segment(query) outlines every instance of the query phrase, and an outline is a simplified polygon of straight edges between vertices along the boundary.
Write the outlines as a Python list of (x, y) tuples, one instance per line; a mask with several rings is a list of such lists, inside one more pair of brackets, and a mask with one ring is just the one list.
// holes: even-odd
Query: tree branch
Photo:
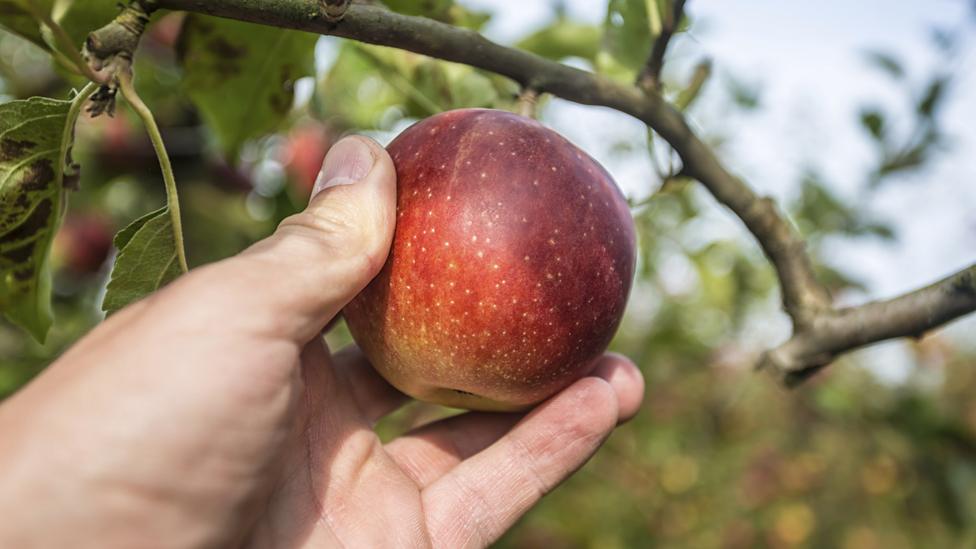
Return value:
[[(971, 287), (972, 271), (961, 275), (967, 284), (951, 279), (919, 291), (923, 297), (906, 297), (839, 311), (833, 310), (827, 291), (816, 279), (803, 241), (770, 199), (761, 197), (722, 165), (708, 146), (692, 131), (682, 114), (653, 91), (622, 85), (597, 75), (491, 42), (478, 33), (420, 17), (404, 16), (376, 6), (349, 4), (340, 22), (327, 21), (315, 1), (247, 0), (157, 0), (160, 8), (191, 11), (268, 25), (348, 38), (406, 50), (499, 73), (538, 93), (549, 93), (580, 104), (605, 106), (630, 115), (644, 122), (669, 143), (683, 161), (682, 173), (700, 181), (716, 199), (738, 216), (752, 233), (777, 272), (784, 308), (793, 321), (794, 338), (765, 356), (764, 363), (784, 364), (778, 370), (793, 372), (815, 370), (843, 351), (887, 338), (918, 333), (976, 309), (976, 299), (966, 298), (966, 290), (944, 291), (944, 284)], [(913, 319), (897, 323), (894, 318)]]
[(790, 385), (794, 385), (829, 363), (840, 354), (874, 343), (898, 337), (921, 337), (928, 331), (976, 310), (976, 263), (967, 268), (926, 287), (886, 300), (870, 302), (859, 306), (830, 311), (819, 316), (807, 327), (797, 330), (787, 342), (764, 354), (758, 367), (769, 369)]
[(527, 52), (498, 45), (475, 32), (424, 18), (401, 15), (382, 8), (352, 4), (341, 21), (332, 24), (319, 16), (315, 7), (308, 3), (271, 0), (159, 0), (158, 5), (163, 8), (191, 11), (281, 27), (343, 37), (374, 44), (393, 47), (476, 67), (503, 75), (539, 93), (549, 93), (581, 104), (606, 106), (635, 117), (651, 127), (674, 148), (683, 161), (684, 173), (698, 180), (721, 202), (743, 220), (775, 267), (782, 285), (784, 307), (795, 321), (805, 322), (810, 313), (829, 306), (826, 292), (816, 280), (802, 242), (769, 200), (761, 199), (743, 182), (725, 169), (707, 146), (692, 131), (681, 114), (655, 93), (647, 94), (633, 86), (625, 86), (591, 73), (548, 60)]
[(533, 89), (527, 88), (522, 90), (518, 97), (516, 107), (516, 112), (521, 115), (530, 118), (535, 118), (539, 99), (539, 94)]
[[(684, 15), (684, 7), (687, 0), (673, 0), (673, 9), (667, 15), (662, 24), (661, 32), (655, 39), (649, 56), (636, 82), (638, 86), (647, 91), (659, 91), (661, 86), (660, 77), (664, 62), (664, 57), (671, 39), (674, 34)], [(656, 9), (652, 4), (648, 9)]]

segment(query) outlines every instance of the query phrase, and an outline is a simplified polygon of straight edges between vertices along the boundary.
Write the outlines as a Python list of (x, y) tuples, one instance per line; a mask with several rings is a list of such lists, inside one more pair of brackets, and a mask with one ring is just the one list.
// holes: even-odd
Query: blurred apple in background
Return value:
[(92, 213), (69, 213), (54, 240), (52, 256), (54, 266), (68, 269), (72, 274), (82, 276), (98, 273), (111, 253), (115, 226), (103, 216)]
[(327, 152), (334, 142), (336, 137), (334, 130), (328, 125), (319, 121), (310, 120), (296, 126), (287, 136), (285, 144), (282, 148), (279, 160), (284, 167), (295, 192), (300, 198), (305, 199), (309, 197)]

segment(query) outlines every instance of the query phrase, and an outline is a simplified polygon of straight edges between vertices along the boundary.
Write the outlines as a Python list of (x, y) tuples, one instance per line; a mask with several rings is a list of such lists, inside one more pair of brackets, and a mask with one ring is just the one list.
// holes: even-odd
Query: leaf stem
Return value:
[(646, 6), (649, 28), (651, 37), (656, 37), (661, 33), (663, 26), (659, 9), (656, 0), (646, 0)]
[(89, 82), (72, 100), (67, 116), (66, 123), (62, 135), (59, 152), (59, 160), (62, 164), (59, 184), (63, 183), (65, 163), (66, 163), (73, 138), (76, 122), (84, 104), (91, 95), (98, 89), (99, 85), (93, 82)]
[(161, 134), (151, 111), (140, 98), (133, 85), (131, 73), (125, 72), (119, 75), (119, 85), (123, 96), (142, 121), (149, 135), (160, 164), (167, 196), (167, 208), (169, 212), (174, 234), (174, 240), (177, 256), (181, 271), (185, 273), (189, 270), (185, 252), (178, 193), (172, 167)]

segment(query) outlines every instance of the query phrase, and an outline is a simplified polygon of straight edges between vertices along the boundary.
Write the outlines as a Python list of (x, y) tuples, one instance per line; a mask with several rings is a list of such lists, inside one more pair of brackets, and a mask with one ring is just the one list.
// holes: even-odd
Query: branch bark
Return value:
[(859, 306), (829, 311), (816, 317), (809, 326), (796, 330), (788, 341), (764, 354), (758, 367), (769, 369), (788, 385), (794, 385), (828, 364), (840, 354), (877, 342), (900, 337), (920, 338), (928, 331), (976, 310), (976, 263), (965, 269), (928, 286), (890, 299), (871, 302)]
[(793, 321), (794, 335), (788, 343), (766, 354), (763, 363), (792, 374), (816, 370), (844, 351), (886, 338), (914, 335), (976, 309), (976, 300), (967, 293), (972, 287), (972, 269), (914, 293), (895, 299), (843, 310), (833, 310), (827, 290), (817, 281), (804, 243), (770, 198), (760, 197), (746, 183), (728, 171), (709, 148), (690, 127), (683, 115), (654, 91), (620, 84), (597, 75), (491, 42), (478, 33), (420, 17), (405, 16), (382, 8), (350, 3), (340, 21), (328, 21), (315, 1), (247, 0), (157, 0), (157, 7), (195, 12), (326, 35), (330, 35), (406, 50), (495, 72), (539, 93), (549, 93), (580, 104), (604, 106), (631, 115), (649, 126), (671, 145), (683, 162), (682, 173), (700, 181), (716, 199), (739, 217), (756, 239), (777, 273), (784, 309)]
[[(660, 91), (660, 77), (664, 62), (664, 57), (671, 39), (684, 15), (684, 7), (687, 0), (673, 0), (673, 8), (667, 15), (662, 24), (661, 33), (656, 37), (646, 63), (637, 79), (637, 85), (648, 91)], [(649, 9), (655, 9), (654, 5), (649, 5)]]

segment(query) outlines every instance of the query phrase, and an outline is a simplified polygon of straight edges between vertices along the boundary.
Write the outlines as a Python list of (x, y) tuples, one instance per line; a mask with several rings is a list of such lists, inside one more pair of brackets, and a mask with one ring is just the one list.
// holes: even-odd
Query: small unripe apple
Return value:
[(353, 336), (379, 373), (394, 386), (417, 399), (456, 407), (485, 410), (519, 410), (540, 402), (588, 373), (597, 357), (606, 349), (623, 315), (635, 265), (635, 234), (628, 206), (609, 174), (598, 163), (561, 136), (533, 120), (503, 111), (464, 108), (435, 115), (405, 130), (388, 147), (397, 171), (398, 185), (396, 229), (390, 256), (378, 276), (343, 310)]

